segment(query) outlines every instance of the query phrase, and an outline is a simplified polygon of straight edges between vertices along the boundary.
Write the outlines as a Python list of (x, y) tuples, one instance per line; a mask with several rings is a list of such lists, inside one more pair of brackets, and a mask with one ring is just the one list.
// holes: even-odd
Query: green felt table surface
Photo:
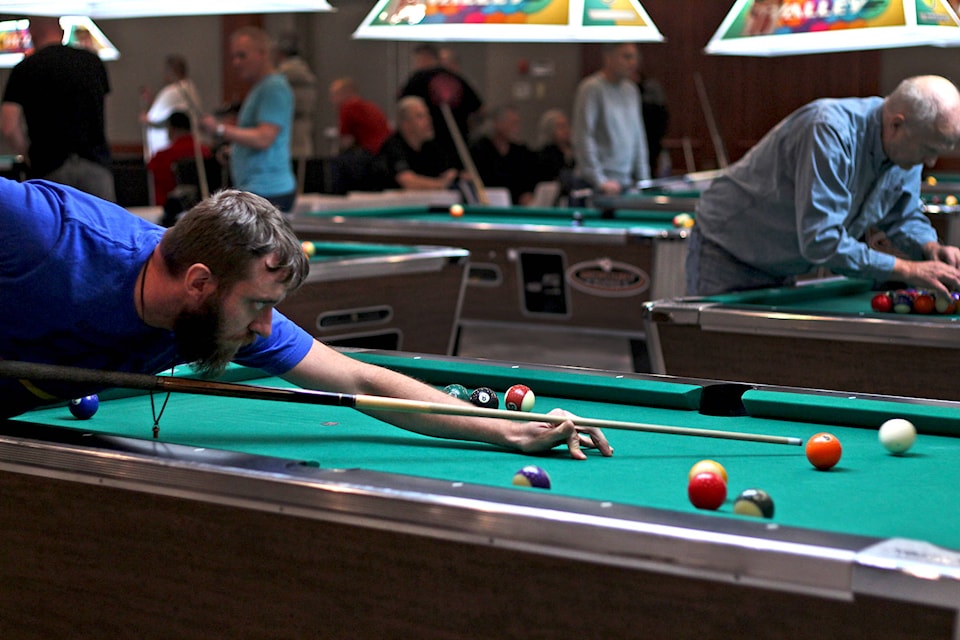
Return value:
[[(843, 459), (829, 472), (815, 470), (806, 459), (803, 447), (653, 433), (607, 431), (616, 455), (606, 459), (591, 451), (588, 461), (571, 460), (563, 448), (532, 457), (482, 444), (434, 439), (397, 429), (350, 409), (202, 396), (172, 395), (160, 422), (160, 441), (307, 461), (325, 468), (355, 468), (530, 491), (510, 484), (514, 473), (526, 464), (538, 464), (550, 474), (553, 494), (694, 513), (686, 494), (688, 469), (705, 457), (723, 463), (730, 475), (728, 499), (713, 517), (744, 518), (732, 513), (733, 498), (745, 488), (764, 488), (775, 498), (776, 514), (770, 523), (867, 536), (913, 538), (960, 550), (960, 513), (955, 492), (960, 483), (960, 414), (955, 407), (931, 406), (894, 400), (862, 399), (751, 388), (742, 396), (747, 416), (725, 417), (704, 415), (697, 411), (703, 391), (698, 384), (569, 370), (556, 370), (376, 354), (358, 354), (364, 359), (400, 370), (438, 386), (456, 382), (472, 388), (486, 384), (501, 394), (511, 384), (524, 381), (538, 394), (536, 412), (559, 407), (586, 417), (807, 438), (820, 431), (833, 432), (843, 444)], [(99, 411), (90, 421), (75, 420), (64, 406), (29, 413), (19, 419), (150, 440), (152, 424), (151, 399), (144, 394), (103, 400)], [(921, 433), (914, 448), (902, 457), (889, 454), (878, 444), (876, 428), (889, 417), (912, 418)], [(286, 387), (278, 378), (252, 378), (249, 383)], [(163, 396), (153, 398), (159, 410)]]
[(671, 230), (675, 228), (672, 222), (676, 212), (649, 210), (616, 210), (613, 218), (604, 217), (600, 210), (588, 208), (487, 207), (466, 205), (462, 216), (451, 216), (448, 208), (416, 206), (387, 207), (338, 211), (324, 211), (301, 214), (306, 218), (387, 219), (394, 221), (425, 222), (470, 225), (571, 226), (574, 213), (579, 213), (582, 217), (584, 227), (598, 227), (614, 229), (626, 229), (638, 227), (660, 230)]
[(348, 259), (354, 259), (375, 258), (401, 254), (412, 254), (417, 252), (417, 248), (398, 245), (391, 245), (364, 243), (327, 242), (311, 241), (314, 246), (315, 254), (310, 259), (310, 263), (320, 263)]
[(815, 282), (801, 286), (766, 289), (707, 296), (701, 300), (733, 308), (802, 313), (836, 314), (867, 318), (906, 320), (916, 319), (926, 322), (941, 322), (947, 324), (960, 322), (960, 314), (900, 314), (888, 312), (876, 312), (871, 307), (871, 298), (879, 292), (873, 289), (871, 281), (854, 279), (838, 279)]

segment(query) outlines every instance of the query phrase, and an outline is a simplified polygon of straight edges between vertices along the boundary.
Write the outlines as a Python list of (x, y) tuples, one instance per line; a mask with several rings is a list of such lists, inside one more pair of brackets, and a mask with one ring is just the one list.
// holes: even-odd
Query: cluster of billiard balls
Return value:
[[(726, 501), (728, 476), (726, 469), (718, 462), (711, 460), (703, 460), (693, 465), (688, 474), (688, 498), (695, 508), (707, 510), (717, 510)], [(805, 445), (805, 453), (808, 460), (816, 469), (823, 471), (831, 469), (841, 460), (843, 446), (835, 435), (822, 431), (811, 437)], [(892, 454), (899, 455), (909, 450), (916, 440), (916, 428), (910, 421), (900, 418), (893, 418), (883, 422), (878, 431), (878, 438), (882, 446)], [(734, 502), (733, 513), (766, 518), (773, 518), (774, 504), (769, 494), (761, 489), (752, 488), (741, 492)]]
[[(712, 460), (701, 460), (692, 466), (688, 473), (688, 498), (695, 508), (707, 510), (717, 510), (726, 500), (727, 495), (728, 473), (720, 463)], [(734, 503), (733, 510), (736, 514), (768, 518), (772, 518), (774, 514), (774, 504), (772, 498), (762, 489), (751, 488), (740, 492)]]
[[(500, 409), (500, 402), (497, 393), (489, 387), (480, 387), (471, 392), (461, 384), (452, 384), (444, 387), (444, 392), (453, 397), (467, 401), (478, 407), (496, 409)], [(536, 400), (535, 395), (528, 386), (521, 384), (515, 384), (504, 393), (504, 405), (506, 409), (513, 411), (532, 411)]]
[(945, 314), (956, 314), (960, 308), (960, 293), (956, 292), (952, 293), (950, 298), (937, 296), (930, 292), (914, 289), (901, 289), (892, 291), (887, 291), (874, 295), (871, 300), (871, 307), (875, 312), (886, 313), (891, 312), (903, 314), (930, 314), (934, 313)]
[(675, 228), (679, 228), (688, 229), (693, 227), (695, 223), (694, 217), (688, 213), (679, 213), (673, 217), (672, 222)]

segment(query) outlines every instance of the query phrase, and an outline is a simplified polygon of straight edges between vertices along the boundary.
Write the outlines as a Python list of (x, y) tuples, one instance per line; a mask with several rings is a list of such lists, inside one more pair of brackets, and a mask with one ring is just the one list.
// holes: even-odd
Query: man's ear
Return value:
[(217, 284), (209, 268), (204, 263), (195, 263), (188, 268), (183, 279), (183, 283), (187, 295), (192, 302), (198, 303), (203, 301), (216, 290)]

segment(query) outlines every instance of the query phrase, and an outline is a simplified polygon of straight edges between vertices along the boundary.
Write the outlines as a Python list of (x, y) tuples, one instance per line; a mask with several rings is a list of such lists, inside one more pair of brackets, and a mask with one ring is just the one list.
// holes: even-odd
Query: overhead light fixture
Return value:
[(706, 47), (708, 54), (752, 56), (779, 56), (920, 46), (960, 46), (960, 20), (947, 0), (738, 0)]
[[(63, 44), (88, 49), (98, 54), (102, 60), (115, 60), (119, 58), (119, 52), (116, 48), (90, 18), (82, 16), (64, 16), (59, 19), (64, 32)], [(29, 31), (29, 19), (0, 21), (0, 68), (13, 67), (32, 51), (33, 47)]]
[(545, 42), (660, 42), (664, 39), (638, 0), (504, 0), (493, 2), (473, 0), (378, 0), (376, 5), (353, 34), (353, 38), (404, 41)]
[(48, 16), (81, 15), (99, 19), (239, 14), (321, 12), (335, 11), (326, 0), (236, 0), (52, 0), (48, 2), (33, 0), (3, 0), (2, 9), (6, 15)]

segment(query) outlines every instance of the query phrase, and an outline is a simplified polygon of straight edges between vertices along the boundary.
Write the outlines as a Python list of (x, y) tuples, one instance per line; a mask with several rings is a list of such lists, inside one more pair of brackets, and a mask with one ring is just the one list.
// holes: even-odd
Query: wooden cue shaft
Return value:
[(613, 430), (623, 430), (751, 441), (775, 444), (800, 445), (804, 442), (799, 438), (687, 427), (681, 427), (612, 420), (598, 419), (496, 409), (471, 406), (452, 405), (375, 396), (354, 395), (356, 409), (399, 411), (497, 418), (559, 424), (570, 419), (579, 427), (595, 427)]
[(489, 205), (489, 199), (487, 195), (485, 187), (473, 162), (451, 110), (448, 104), (441, 102), (440, 107), (461, 161), (477, 191), (477, 196), (481, 204), (485, 205)]
[(714, 118), (714, 114), (709, 101), (704, 83), (701, 75), (698, 72), (694, 74), (694, 80), (696, 88), (710, 136), (713, 144), (719, 169), (725, 169), (728, 165), (728, 161), (724, 145)]
[[(448, 404), (359, 394), (355, 395), (302, 389), (265, 387), (252, 385), (143, 374), (92, 370), (74, 367), (4, 360), (0, 360), (0, 377), (36, 380), (51, 380), (125, 388), (268, 400), (372, 410), (498, 418), (519, 421), (537, 421), (553, 424), (563, 423), (568, 417), (558, 415), (524, 412), (478, 407), (467, 404)], [(573, 417), (576, 426), (729, 439), (775, 444), (802, 445), (800, 438), (695, 428)]]
[(183, 85), (178, 82), (177, 87), (178, 91), (188, 104), (188, 116), (190, 121), (193, 144), (194, 157), (197, 168), (199, 186), (201, 199), (206, 199), (209, 195), (209, 186), (205, 162), (202, 154), (198, 121), (202, 114), (190, 95)]

